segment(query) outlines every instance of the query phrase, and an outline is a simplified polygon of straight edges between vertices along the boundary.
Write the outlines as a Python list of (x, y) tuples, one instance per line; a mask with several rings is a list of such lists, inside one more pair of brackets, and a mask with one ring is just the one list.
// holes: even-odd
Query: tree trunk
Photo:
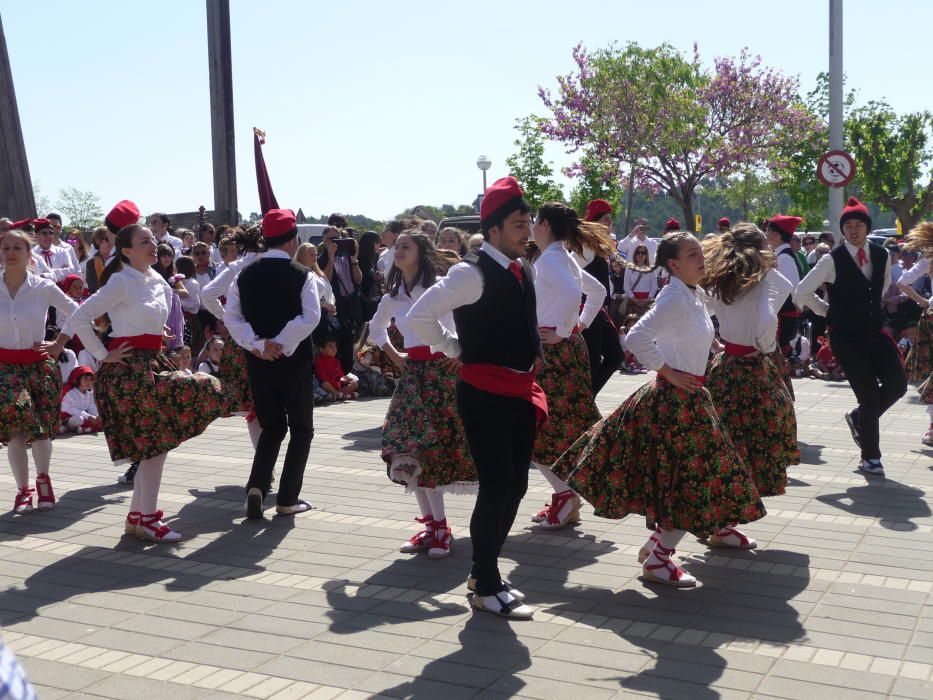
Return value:
[(681, 222), (681, 230), (686, 231), (693, 232), (694, 226), (694, 215), (692, 205), (692, 196), (681, 203), (682, 214), (684, 218)]
[(628, 186), (626, 211), (624, 227), (622, 231), (622, 236), (627, 236), (631, 230), (631, 219), (634, 191), (634, 182), (636, 166), (636, 161), (632, 159), (631, 164), (630, 176)]

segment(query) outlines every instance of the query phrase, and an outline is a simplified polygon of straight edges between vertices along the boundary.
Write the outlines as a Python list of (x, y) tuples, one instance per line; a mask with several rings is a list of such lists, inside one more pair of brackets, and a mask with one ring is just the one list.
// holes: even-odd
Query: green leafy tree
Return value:
[[(591, 152), (585, 152), (575, 165), (565, 171), (567, 175), (574, 178), (575, 184), (570, 194), (570, 204), (582, 217), (588, 203), (595, 199), (603, 199), (610, 203), (616, 213), (621, 211), (620, 207), (625, 195), (625, 183), (619, 171), (619, 163), (603, 159)], [(614, 217), (617, 230), (622, 230), (624, 222), (618, 216)]]
[(886, 103), (873, 101), (853, 112), (845, 125), (846, 134), (856, 166), (856, 176), (864, 197), (894, 212), (905, 233), (933, 211), (933, 115), (928, 111), (898, 115)]
[(57, 209), (67, 220), (69, 225), (83, 229), (88, 229), (101, 224), (104, 214), (100, 204), (99, 197), (91, 191), (80, 190), (74, 187), (65, 187), (59, 191)]
[(541, 129), (545, 119), (531, 115), (516, 120), (515, 128), (520, 134), (513, 143), (518, 150), (506, 159), (510, 174), (518, 180), (532, 209), (537, 209), (541, 204), (551, 201), (564, 202), (564, 194), (560, 187), (555, 183), (552, 164), (544, 159), (544, 147), (546, 139)]

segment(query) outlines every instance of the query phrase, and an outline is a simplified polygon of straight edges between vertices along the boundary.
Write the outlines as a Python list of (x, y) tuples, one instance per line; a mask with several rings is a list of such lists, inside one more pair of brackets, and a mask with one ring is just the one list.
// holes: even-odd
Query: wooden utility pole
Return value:
[(209, 61), (209, 77), (214, 197), (214, 210), (219, 220), (213, 223), (237, 225), (237, 196), (232, 71), (232, 61), (229, 0), (206, 0)]
[(36, 216), (36, 209), (15, 94), (10, 63), (1, 18), (0, 21), (0, 217), (8, 217), (17, 219)]

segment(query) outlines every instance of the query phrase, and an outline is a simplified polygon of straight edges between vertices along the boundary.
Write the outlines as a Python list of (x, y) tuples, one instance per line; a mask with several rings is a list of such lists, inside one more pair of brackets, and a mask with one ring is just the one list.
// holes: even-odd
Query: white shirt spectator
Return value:
[(396, 247), (394, 244), (392, 246), (382, 251), (377, 261), (377, 269), (382, 274), (383, 279), (387, 279), (394, 262)]
[(658, 293), (658, 281), (657, 270), (644, 272), (630, 269), (625, 269), (624, 288), (626, 296), (630, 299), (636, 299), (636, 293), (647, 293), (647, 299), (654, 299)]
[(636, 236), (630, 235), (621, 240), (617, 247), (618, 252), (629, 262), (633, 262), (632, 258), (635, 248), (643, 244), (648, 250), (649, 265), (654, 265), (658, 244), (658, 239), (646, 237), (642, 239)]
[(59, 281), (72, 274), (83, 277), (81, 268), (77, 263), (77, 259), (72, 246), (59, 246), (53, 245), (44, 250), (37, 244), (33, 249), (34, 255), (41, 260), (49, 268), (55, 281)]

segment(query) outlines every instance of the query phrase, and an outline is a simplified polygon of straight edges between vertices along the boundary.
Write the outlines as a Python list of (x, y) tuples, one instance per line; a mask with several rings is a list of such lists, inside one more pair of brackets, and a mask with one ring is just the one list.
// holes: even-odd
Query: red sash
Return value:
[(421, 362), (425, 362), (431, 360), (436, 360), (445, 358), (444, 353), (438, 352), (431, 353), (429, 345), (421, 345), (408, 348), (406, 350), (407, 355), (410, 360)]
[(33, 364), (42, 361), (50, 355), (31, 349), (15, 350), (0, 348), (0, 363), (22, 365)]
[(649, 297), (649, 292), (633, 292), (633, 295), (635, 299), (641, 300), (648, 299)]
[(544, 391), (535, 381), (536, 374), (534, 370), (527, 372), (519, 372), (497, 365), (477, 363), (470, 363), (461, 365), (460, 377), (463, 381), (482, 391), (502, 396), (521, 398), (530, 402), (534, 406), (537, 422), (539, 426), (547, 419), (548, 413), (547, 400)]
[(163, 339), (161, 335), (147, 334), (132, 336), (111, 338), (107, 346), (108, 350), (113, 350), (125, 344), (134, 349), (151, 350), (163, 350), (162, 343)]
[(727, 341), (724, 341), (725, 351), (726, 354), (732, 356), (742, 356), (757, 352), (757, 348), (754, 347), (731, 343)]

